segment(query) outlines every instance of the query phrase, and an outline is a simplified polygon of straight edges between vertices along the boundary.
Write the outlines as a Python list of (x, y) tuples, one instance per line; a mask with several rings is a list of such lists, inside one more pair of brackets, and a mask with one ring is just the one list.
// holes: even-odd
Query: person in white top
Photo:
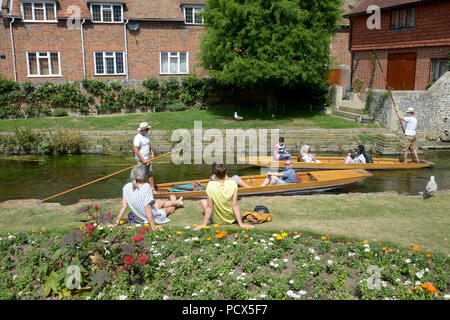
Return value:
[(146, 174), (145, 166), (141, 165), (134, 168), (133, 169), (130, 174), (131, 182), (127, 183), (123, 188), (122, 206), (116, 219), (115, 223), (107, 225), (110, 227), (118, 226), (128, 206), (130, 207), (131, 211), (128, 215), (128, 219), (141, 224), (148, 223), (152, 229), (161, 228), (161, 227), (157, 225), (169, 222), (168, 216), (176, 211), (176, 209), (183, 206), (183, 199), (181, 196), (178, 200), (174, 195), (170, 197), (170, 201), (154, 200), (153, 194), (149, 184), (145, 182)]
[(402, 163), (407, 164), (408, 151), (409, 149), (414, 157), (414, 160), (418, 163), (420, 163), (416, 147), (416, 134), (417, 120), (414, 116), (414, 108), (407, 108), (407, 116), (405, 117), (399, 114), (398, 108), (395, 109), (397, 116), (400, 121), (405, 121), (405, 135), (403, 149), (404, 161)]
[(308, 145), (303, 145), (300, 150), (298, 160), (299, 161), (303, 160), (304, 162), (309, 163), (313, 162), (320, 163), (320, 161), (315, 158), (316, 156), (315, 154), (311, 154), (310, 151), (310, 146)]
[[(134, 137), (133, 144), (133, 149), (135, 153), (135, 158), (138, 163), (142, 163), (146, 161), (155, 157), (150, 143), (149, 130), (150, 127), (147, 122), (141, 122), (138, 131), (139, 133)], [(145, 163), (146, 173), (149, 177), (149, 181), (152, 191), (155, 192), (154, 184), (153, 171), (151, 161)]]

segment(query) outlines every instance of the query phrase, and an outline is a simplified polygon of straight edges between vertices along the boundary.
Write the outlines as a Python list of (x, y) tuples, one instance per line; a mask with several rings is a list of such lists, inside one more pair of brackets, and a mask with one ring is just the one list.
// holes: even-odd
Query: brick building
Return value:
[[(362, 92), (368, 87), (370, 80), (373, 64), (370, 52), (376, 50), (390, 87), (396, 90), (425, 90), (427, 86), (441, 77), (449, 69), (447, 64), (450, 48), (450, 0), (367, 0), (343, 17), (350, 19), (350, 46), (353, 58), (351, 62), (352, 68), (352, 83), (357, 78), (363, 81)], [(380, 28), (369, 29), (367, 25), (368, 20), (372, 13), (367, 14), (367, 8), (372, 5), (380, 7)], [(378, 65), (375, 74), (373, 87), (377, 89), (385, 89), (386, 85)]]
[(204, 7), (204, 0), (10, 0), (1, 0), (0, 46), (0, 74), (10, 79), (21, 81), (38, 81), (94, 79), (146, 79), (147, 77), (189, 74), (196, 72), (197, 55), (199, 51), (200, 34), (203, 32), (202, 21), (197, 13)]

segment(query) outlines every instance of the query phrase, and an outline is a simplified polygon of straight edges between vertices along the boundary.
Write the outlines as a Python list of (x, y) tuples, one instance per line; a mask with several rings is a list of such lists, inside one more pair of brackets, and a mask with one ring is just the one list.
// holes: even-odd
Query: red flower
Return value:
[(97, 212), (98, 208), (98, 204), (95, 204), (94, 207), (94, 208)]
[(144, 240), (144, 237), (142, 233), (139, 233), (133, 237), (132, 238), (133, 241), (135, 242), (139, 242)]
[(139, 231), (142, 233), (149, 233), (150, 229), (148, 226), (143, 226), (139, 228)]
[(134, 261), (134, 260), (133, 256), (125, 256), (124, 261), (127, 266), (130, 265), (132, 265)]
[(146, 263), (149, 259), (149, 257), (144, 253), (140, 256), (139, 260), (141, 264), (141, 265), (145, 265)]
[(111, 211), (109, 211), (105, 214), (110, 215), (111, 215)]
[(88, 234), (90, 234), (95, 230), (95, 226), (91, 223), (87, 224), (86, 223), (85, 227)]

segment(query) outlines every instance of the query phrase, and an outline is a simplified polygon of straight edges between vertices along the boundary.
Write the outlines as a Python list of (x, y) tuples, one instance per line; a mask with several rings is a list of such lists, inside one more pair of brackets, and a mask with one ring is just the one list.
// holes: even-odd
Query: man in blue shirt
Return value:
[(267, 173), (267, 177), (261, 186), (272, 185), (277, 185), (291, 183), (295, 183), (296, 179), (296, 173), (294, 169), (293, 170), (292, 161), (288, 159), (285, 163), (285, 169), (284, 171), (279, 173), (269, 172)]

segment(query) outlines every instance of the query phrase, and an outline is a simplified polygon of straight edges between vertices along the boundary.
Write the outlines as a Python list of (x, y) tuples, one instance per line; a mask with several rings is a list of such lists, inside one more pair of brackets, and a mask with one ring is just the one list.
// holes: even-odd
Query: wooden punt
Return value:
[[(316, 157), (321, 163), (314, 163), (298, 162), (296, 157), (293, 157), (292, 162), (294, 169), (319, 170), (330, 170), (353, 169), (378, 170), (393, 170), (416, 169), (429, 167), (435, 164), (432, 162), (423, 160), (419, 163), (410, 161), (406, 164), (401, 163), (401, 160), (396, 158), (373, 158), (373, 163), (359, 164), (344, 164), (344, 157)], [(269, 156), (250, 156), (246, 157), (238, 157), (237, 162), (247, 164), (263, 167), (283, 167), (285, 161), (279, 161), (273, 160), (273, 158)]]
[[(373, 175), (365, 170), (357, 169), (355, 170), (341, 170), (302, 172), (296, 173), (301, 179), (301, 183), (295, 183), (279, 185), (272, 185), (260, 187), (267, 175), (242, 176), (239, 178), (252, 187), (244, 188), (238, 187), (238, 197), (248, 196), (267, 195), (288, 195), (324, 191), (360, 181), (361, 181)], [(203, 190), (199, 191), (189, 191), (194, 183), (199, 183), (206, 186), (210, 179), (202, 179), (204, 180), (174, 182), (157, 184), (156, 187), (157, 192), (154, 193), (154, 198), (169, 198), (170, 195), (181, 196), (186, 199), (199, 198), (205, 198), (207, 193)], [(178, 191), (174, 191), (175, 188), (179, 188)]]

